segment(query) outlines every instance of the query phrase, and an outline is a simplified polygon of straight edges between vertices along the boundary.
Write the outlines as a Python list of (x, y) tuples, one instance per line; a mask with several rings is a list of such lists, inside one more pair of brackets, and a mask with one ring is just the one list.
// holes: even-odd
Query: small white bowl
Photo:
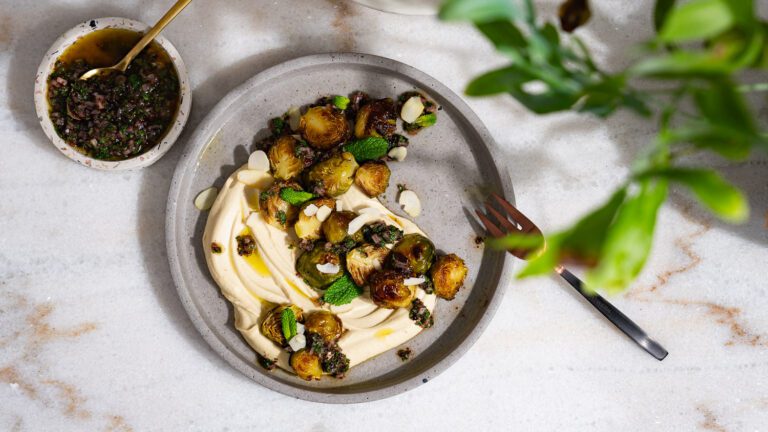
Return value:
[(191, 104), (191, 94), (186, 67), (177, 50), (167, 39), (160, 35), (154, 39), (169, 55), (175, 67), (179, 81), (181, 101), (172, 125), (160, 143), (140, 155), (120, 161), (107, 161), (91, 158), (81, 153), (61, 139), (56, 132), (49, 116), (49, 104), (47, 99), (48, 87), (47, 79), (54, 67), (58, 57), (78, 39), (94, 31), (109, 28), (117, 28), (143, 32), (149, 30), (150, 26), (128, 18), (108, 17), (86, 21), (63, 34), (52, 46), (45, 56), (38, 69), (35, 79), (34, 101), (38, 118), (45, 133), (56, 148), (69, 158), (87, 167), (105, 170), (128, 170), (146, 167), (160, 159), (172, 146), (180, 134), (188, 118)]

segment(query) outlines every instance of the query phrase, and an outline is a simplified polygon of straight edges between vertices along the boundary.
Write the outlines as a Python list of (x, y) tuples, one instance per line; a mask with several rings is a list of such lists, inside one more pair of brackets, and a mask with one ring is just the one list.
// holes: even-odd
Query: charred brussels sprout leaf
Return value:
[(348, 152), (343, 152), (316, 164), (310, 168), (306, 176), (306, 183), (312, 187), (315, 193), (326, 196), (335, 197), (344, 193), (350, 188), (354, 181), (354, 175), (358, 167), (358, 165), (353, 155)]
[(312, 199), (316, 197), (308, 192), (297, 190), (287, 187), (280, 189), (279, 196), (285, 201), (294, 206), (300, 206)]
[(274, 177), (278, 179), (287, 180), (297, 177), (302, 171), (304, 167), (304, 161), (296, 155), (297, 140), (290, 136), (281, 136), (268, 151), (268, 157)]
[[(297, 260), (296, 269), (300, 276), (305, 280), (307, 284), (316, 289), (324, 289), (344, 275), (344, 266), (340, 255), (332, 251), (326, 250), (321, 244), (317, 244), (311, 251), (304, 252)], [(331, 274), (321, 272), (316, 266), (324, 264), (331, 264), (339, 266), (338, 272)]]
[(269, 189), (261, 193), (259, 197), (259, 207), (262, 215), (267, 223), (284, 230), (293, 225), (298, 216), (297, 208), (281, 198), (280, 193), (281, 189), (288, 188), (300, 191), (301, 187), (298, 183), (290, 181), (276, 181)]
[(355, 182), (369, 197), (376, 197), (385, 192), (389, 184), (391, 173), (390, 169), (385, 162), (365, 162), (357, 171), (355, 177)]
[(329, 150), (345, 140), (349, 133), (349, 127), (346, 119), (343, 113), (335, 110), (331, 107), (327, 106), (317, 106), (309, 109), (301, 118), (300, 124), (299, 128), (303, 136), (311, 146), (321, 150)]
[(393, 248), (390, 253), (388, 263), (391, 268), (396, 269), (418, 275), (425, 274), (432, 264), (434, 257), (434, 245), (429, 239), (419, 234), (408, 234), (403, 237)]
[(374, 272), (369, 278), (368, 282), (372, 301), (377, 305), (381, 307), (393, 309), (403, 307), (408, 307), (415, 296), (415, 286), (406, 286), (404, 283), (404, 277), (402, 273), (391, 269)]
[(355, 137), (362, 138), (373, 136), (378, 136), (389, 137), (396, 131), (397, 117), (395, 103), (390, 99), (382, 99), (371, 102), (359, 109), (355, 123)]
[(379, 270), (384, 262), (390, 250), (385, 247), (367, 244), (349, 251), (346, 257), (346, 264), (347, 270), (357, 285), (365, 286), (368, 278), (374, 271)]
[(306, 316), (304, 325), (307, 333), (314, 333), (320, 335), (326, 343), (335, 343), (342, 335), (343, 329), (341, 320), (335, 315), (328, 311), (321, 310), (310, 313)]
[(380, 137), (369, 137), (357, 140), (345, 145), (344, 150), (353, 154), (357, 162), (362, 162), (372, 160), (376, 160), (386, 155), (389, 149), (389, 145), (388, 141)]
[(318, 380), (322, 377), (323, 372), (321, 364), (321, 360), (318, 355), (304, 349), (300, 349), (300, 350), (292, 354), (290, 358), (290, 364), (297, 376), (307, 381)]
[(434, 289), (435, 294), (443, 299), (452, 300), (464, 282), (468, 270), (463, 260), (455, 254), (450, 254), (438, 257), (430, 270), (430, 274)]
[(353, 299), (357, 297), (362, 293), (362, 289), (355, 284), (353, 280), (349, 275), (346, 274), (331, 284), (328, 288), (323, 297), (323, 300), (327, 303), (338, 306), (350, 303)]
[(261, 325), (261, 333), (266, 337), (280, 346), (287, 346), (287, 340), (283, 331), (283, 314), (286, 310), (290, 310), (297, 322), (303, 322), (303, 312), (297, 305), (282, 305), (274, 308), (268, 312)]
[(335, 211), (322, 223), (322, 231), (326, 239), (333, 244), (339, 244), (343, 242), (348, 238), (351, 238), (354, 243), (360, 243), (363, 239), (362, 229), (351, 235), (348, 234), (348, 227), (350, 222), (358, 216), (356, 213), (349, 211)]

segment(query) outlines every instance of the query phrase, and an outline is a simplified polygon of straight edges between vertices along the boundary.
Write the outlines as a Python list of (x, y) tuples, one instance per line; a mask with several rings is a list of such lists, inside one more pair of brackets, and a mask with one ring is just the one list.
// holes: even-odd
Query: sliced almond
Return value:
[(339, 212), (343, 211), (343, 204), (341, 200), (336, 200), (336, 211)]
[(316, 214), (317, 219), (323, 222), (329, 217), (332, 211), (330, 207), (323, 205), (318, 210)]
[(361, 214), (349, 222), (348, 227), (348, 234), (352, 235), (362, 228), (363, 226), (374, 218), (371, 213), (361, 213)]
[(202, 211), (206, 211), (210, 209), (215, 201), (219, 190), (215, 187), (211, 187), (200, 192), (196, 197), (194, 201), (196, 208)]
[(309, 204), (304, 210), (304, 214), (309, 217), (316, 215), (319, 209), (318, 208), (315, 204)]
[(287, 112), (288, 116), (288, 120), (289, 126), (292, 131), (298, 131), (301, 117), (300, 111), (298, 107), (290, 107)]
[(402, 207), (405, 212), (412, 217), (416, 217), (420, 215), (421, 211), (421, 203), (416, 193), (410, 190), (405, 190), (400, 193), (398, 202)]
[(421, 96), (413, 96), (406, 101), (403, 105), (400, 116), (405, 122), (410, 123), (414, 123), (423, 112), (425, 107), (421, 101)]
[(414, 277), (406, 278), (403, 283), (406, 286), (411, 286), (420, 285), (424, 283), (426, 279), (422, 276), (423, 277)]
[(266, 153), (261, 150), (257, 150), (252, 153), (249, 157), (248, 162), (248, 170), (266, 171), (270, 171), (270, 165), (268, 157)]
[(316, 266), (317, 270), (321, 273), (328, 274), (334, 274), (338, 273), (340, 269), (339, 265), (334, 264), (330, 263), (327, 263), (323, 264), (316, 264)]
[(405, 147), (399, 146), (401, 147), (395, 147), (391, 149), (388, 153), (388, 156), (394, 160), (400, 162), (402, 161), (406, 158), (407, 154), (407, 148)]
[(240, 182), (249, 186), (252, 186), (262, 190), (268, 188), (269, 184), (272, 180), (272, 177), (265, 171), (246, 169), (240, 170), (237, 174), (237, 180)]
[(288, 344), (294, 352), (296, 352), (302, 349), (306, 346), (306, 336), (302, 333), (298, 333), (288, 341)]

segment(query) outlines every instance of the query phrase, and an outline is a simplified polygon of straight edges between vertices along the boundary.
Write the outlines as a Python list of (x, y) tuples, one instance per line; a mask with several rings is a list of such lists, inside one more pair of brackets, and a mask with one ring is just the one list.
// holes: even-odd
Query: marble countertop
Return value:
[[(47, 140), (37, 122), (32, 101), (33, 77), (42, 55), (61, 33), (85, 19), (119, 15), (153, 23), (170, 1), (0, 1), (0, 133), (3, 150), (0, 171), (0, 431), (212, 431), (269, 430), (324, 431), (347, 430), (473, 430), (478, 424), (493, 430), (670, 430), (755, 431), (768, 429), (768, 285), (765, 279), (768, 247), (768, 157), (737, 164), (714, 160), (727, 177), (749, 192), (753, 216), (746, 225), (728, 226), (701, 211), (683, 192), (674, 192), (662, 212), (652, 258), (630, 291), (611, 300), (670, 350), (669, 358), (660, 363), (638, 349), (560, 280), (547, 278), (510, 282), (496, 318), (473, 348), (448, 371), (413, 391), (385, 400), (352, 406), (321, 405), (295, 400), (259, 387), (218, 359), (193, 328), (176, 295), (167, 262), (164, 238), (164, 210), (172, 173), (190, 131), (225, 93), (258, 71), (292, 57), (327, 51), (358, 51), (390, 57), (416, 66), (460, 93), (469, 78), (503, 62), (470, 26), (439, 24), (434, 18), (393, 16), (341, 1), (234, 0), (223, 2), (193, 2), (165, 32), (186, 60), (194, 93), (193, 114), (180, 141), (159, 163), (138, 172), (107, 173), (86, 169), (64, 158)], [(537, 118), (508, 98), (467, 99), (492, 132), (506, 155), (519, 205), (547, 231), (561, 227), (602, 200), (622, 180), (635, 153), (654, 135), (654, 127), (625, 112), (605, 121), (571, 113)], [(581, 31), (600, 63), (614, 69), (625, 64), (631, 46), (649, 34), (651, 2), (594, 1), (592, 23)], [(545, 12), (554, 13), (556, 1), (543, 2)]]

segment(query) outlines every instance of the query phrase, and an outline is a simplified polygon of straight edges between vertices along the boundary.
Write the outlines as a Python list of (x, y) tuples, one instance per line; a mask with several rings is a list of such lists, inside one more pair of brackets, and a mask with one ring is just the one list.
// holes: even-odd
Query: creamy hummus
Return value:
[[(286, 232), (267, 224), (258, 211), (258, 194), (272, 183), (271, 174), (250, 170), (243, 166), (227, 180), (210, 211), (203, 237), (203, 245), (209, 270), (225, 296), (234, 306), (235, 326), (254, 350), (266, 358), (277, 361), (279, 367), (291, 372), (288, 352), (262, 335), (260, 331), (261, 317), (277, 304), (295, 304), (306, 312), (322, 309), (331, 311), (341, 319), (345, 331), (338, 343), (341, 350), (349, 359), (351, 367), (406, 342), (423, 330), (410, 319), (408, 309), (388, 309), (379, 307), (372, 302), (367, 291), (345, 306), (318, 305), (319, 293), (308, 285), (296, 274), (295, 263), (301, 251), (295, 246), (297, 239), (292, 228)], [(354, 185), (349, 191), (336, 199), (342, 202), (343, 209), (359, 212), (365, 208), (375, 208), (381, 213), (380, 220), (403, 230), (405, 234), (414, 233), (425, 235), (413, 222), (395, 215), (374, 198), (370, 198)], [(249, 256), (238, 256), (236, 236), (251, 233), (257, 242), (257, 249)], [(416, 295), (431, 312), (434, 308), (436, 296), (418, 289)], [(213, 242), (221, 246), (221, 253), (212, 253)]]

